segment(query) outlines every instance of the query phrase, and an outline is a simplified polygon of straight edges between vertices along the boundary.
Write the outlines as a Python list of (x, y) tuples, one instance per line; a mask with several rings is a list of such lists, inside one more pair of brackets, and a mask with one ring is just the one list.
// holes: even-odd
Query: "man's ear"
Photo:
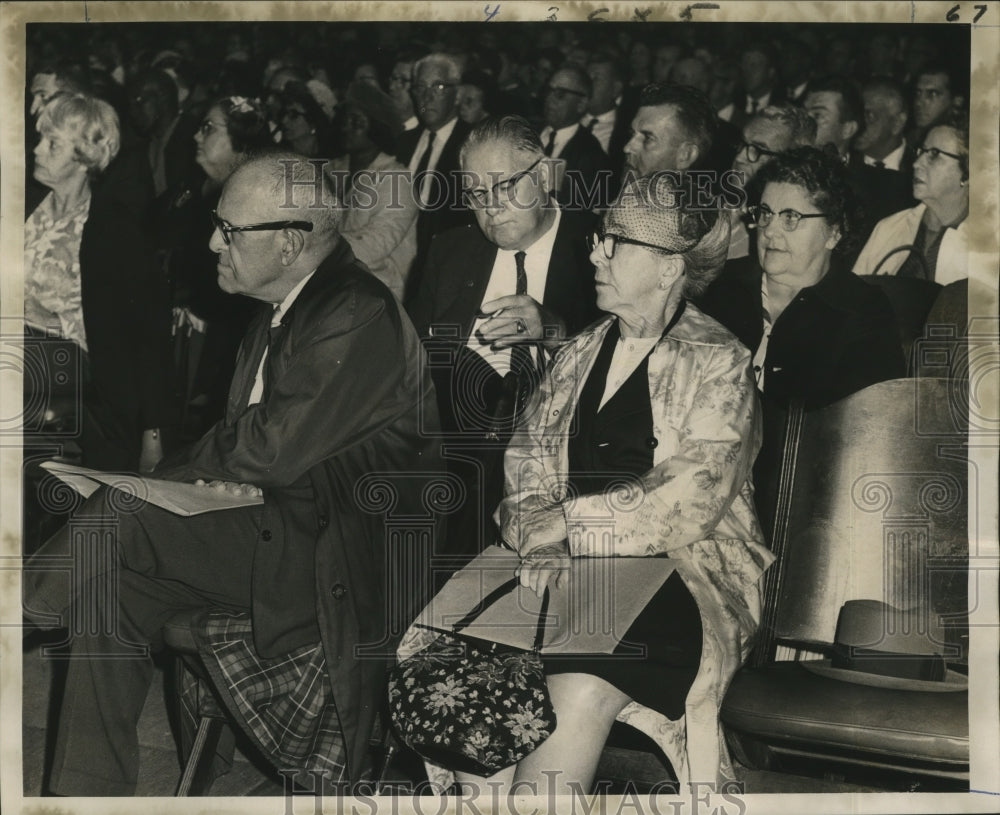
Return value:
[(859, 130), (859, 122), (852, 120), (843, 123), (841, 126), (842, 137), (847, 141), (852, 140)]
[(289, 266), (299, 257), (304, 247), (305, 239), (302, 231), (294, 228), (287, 228), (282, 230), (281, 261), (282, 265)]
[(907, 111), (903, 110), (892, 116), (892, 133), (894, 137), (903, 134), (905, 130), (908, 117)]
[(679, 148), (677, 156), (678, 170), (686, 170), (693, 166), (701, 155), (696, 142), (686, 141)]
[(540, 188), (546, 195), (550, 195), (554, 193), (554, 179), (555, 171), (554, 160), (549, 158), (543, 157), (537, 167)]

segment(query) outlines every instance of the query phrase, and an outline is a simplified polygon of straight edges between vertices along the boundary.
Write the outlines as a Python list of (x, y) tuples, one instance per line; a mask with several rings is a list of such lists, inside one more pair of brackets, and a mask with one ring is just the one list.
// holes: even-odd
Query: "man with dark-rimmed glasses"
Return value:
[(549, 80), (544, 96), (543, 117), (545, 125), (540, 135), (546, 156), (558, 160), (561, 178), (557, 178), (556, 196), (560, 204), (568, 208), (601, 209), (606, 207), (611, 196), (611, 162), (594, 135), (580, 123), (591, 96), (592, 82), (589, 75), (579, 66), (567, 65), (556, 71)]
[[(294, 749), (303, 766), (320, 766), (338, 789), (361, 780), (394, 640), (425, 601), (420, 584), (427, 572), (427, 549), (403, 545), (387, 531), (386, 511), (432, 520), (434, 508), (424, 498), (439, 468), (437, 407), (419, 339), (394, 295), (361, 264), (339, 232), (341, 214), (330, 180), (302, 156), (282, 152), (257, 158), (238, 168), (224, 185), (209, 246), (218, 256), (218, 282), (222, 289), (261, 301), (237, 356), (225, 416), (189, 449), (179, 452), (153, 472), (161, 480), (199, 484), (204, 491), (261, 499), (187, 517), (103, 487), (25, 566), (24, 617), (42, 628), (69, 628), (70, 668), (60, 710), (50, 788), (60, 795), (131, 795), (140, 769), (137, 724), (153, 674), (148, 651), (162, 645), (164, 624), (180, 611), (206, 612), (192, 628), (225, 707), (276, 766), (285, 766)], [(365, 481), (393, 498), (380, 508), (364, 490)], [(276, 739), (268, 721), (282, 722)]]
[[(742, 174), (742, 183), (745, 188), (751, 184), (756, 174), (774, 158), (790, 148), (802, 146), (812, 146), (818, 129), (815, 121), (803, 108), (787, 104), (766, 107), (748, 119), (742, 129), (742, 140), (732, 164), (732, 169)], [(732, 260), (753, 254), (751, 240), (745, 208), (730, 210), (731, 222), (730, 246), (727, 259)]]
[(449, 468), (463, 479), (468, 488), (466, 504), (448, 520), (448, 553), (460, 561), (496, 541), (492, 515), (502, 496), (502, 456), (511, 432), (552, 353), (564, 339), (597, 317), (593, 272), (584, 240), (595, 224), (590, 214), (560, 207), (553, 198), (552, 168), (536, 131), (521, 117), (508, 116), (483, 122), (472, 130), (460, 154), (466, 204), (472, 211), (478, 225), (457, 228), (436, 236), (430, 247), (423, 283), (409, 311), (429, 353), (445, 433)]

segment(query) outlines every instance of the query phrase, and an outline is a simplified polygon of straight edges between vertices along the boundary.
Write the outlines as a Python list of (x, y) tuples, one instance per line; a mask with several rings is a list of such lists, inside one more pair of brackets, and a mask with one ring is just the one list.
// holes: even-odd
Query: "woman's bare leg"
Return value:
[(604, 680), (592, 675), (572, 673), (548, 676), (547, 681), (557, 720), (556, 730), (539, 748), (519, 762), (514, 779), (514, 794), (562, 795), (589, 793), (606, 739), (619, 712), (631, 701), (629, 697)]

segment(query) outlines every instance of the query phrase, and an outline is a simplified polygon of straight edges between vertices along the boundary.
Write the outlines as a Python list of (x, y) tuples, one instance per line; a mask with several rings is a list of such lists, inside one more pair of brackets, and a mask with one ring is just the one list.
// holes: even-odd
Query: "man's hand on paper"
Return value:
[(244, 484), (219, 480), (215, 480), (207, 482), (202, 479), (197, 479), (194, 483), (199, 486), (204, 486), (221, 491), (224, 491), (237, 496), (262, 497), (262, 489), (252, 484)]

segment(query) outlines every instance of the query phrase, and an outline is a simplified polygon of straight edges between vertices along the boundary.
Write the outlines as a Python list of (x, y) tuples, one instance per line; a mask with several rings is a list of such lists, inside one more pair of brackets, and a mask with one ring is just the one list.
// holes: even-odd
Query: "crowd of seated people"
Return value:
[[(663, 369), (666, 355), (719, 346), (741, 370), (739, 432), (760, 466), (777, 458), (767, 420), (795, 403), (816, 410), (907, 371), (890, 297), (862, 277), (894, 275), (941, 286), (966, 278), (969, 201), (968, 82), (944, 58), (946, 47), (901, 30), (856, 41), (834, 26), (779, 26), (654, 29), (613, 28), (611, 36), (579, 26), (474, 29), (444, 24), (178, 27), (157, 35), (127, 27), (74, 40), (65, 28), (38, 29), (29, 37), (26, 112), (25, 330), (75, 342), (89, 364), (82, 460), (107, 468), (152, 470), (172, 446), (196, 439), (234, 411), (230, 388), (245, 333), (259, 305), (228, 284), (216, 258), (236, 233), (286, 228), (278, 221), (233, 226), (217, 212), (231, 179), (269, 153), (307, 159), (334, 189), (340, 213), (335, 232), (416, 328), (435, 388), (444, 466), (465, 485), (465, 498), (435, 549), (454, 569), (500, 539), (545, 563), (525, 566), (525, 575), (577, 555), (580, 546), (515, 538), (511, 518), (534, 510), (512, 495), (510, 442), (536, 424), (539, 451), (552, 430), (531, 408), (566, 384), (547, 378), (566, 363), (565, 350), (592, 332), (602, 367), (573, 398), (587, 402), (595, 445), (604, 404), (619, 390), (656, 416), (666, 392), (648, 392), (633, 374)], [(684, 447), (655, 431), (623, 441), (621, 471), (650, 480)], [(769, 533), (768, 510), (750, 506), (752, 454), (724, 482), (751, 543)], [(696, 368), (682, 423), (708, 422), (707, 438), (720, 429), (704, 412), (703, 369)], [(684, 631), (686, 678), (670, 705), (680, 710), (699, 662), (700, 630)], [(655, 194), (659, 175), (679, 201), (677, 223), (631, 198)], [(590, 759), (629, 696), (599, 688), (606, 703)], [(695, 524), (661, 551), (698, 545), (715, 527)], [(574, 467), (601, 463), (579, 440), (568, 455)], [(698, 266), (695, 245), (711, 239), (711, 269)], [(619, 349), (622, 338), (640, 339), (641, 355)], [(672, 600), (692, 601), (677, 579)], [(627, 278), (629, 257), (645, 275)]]

